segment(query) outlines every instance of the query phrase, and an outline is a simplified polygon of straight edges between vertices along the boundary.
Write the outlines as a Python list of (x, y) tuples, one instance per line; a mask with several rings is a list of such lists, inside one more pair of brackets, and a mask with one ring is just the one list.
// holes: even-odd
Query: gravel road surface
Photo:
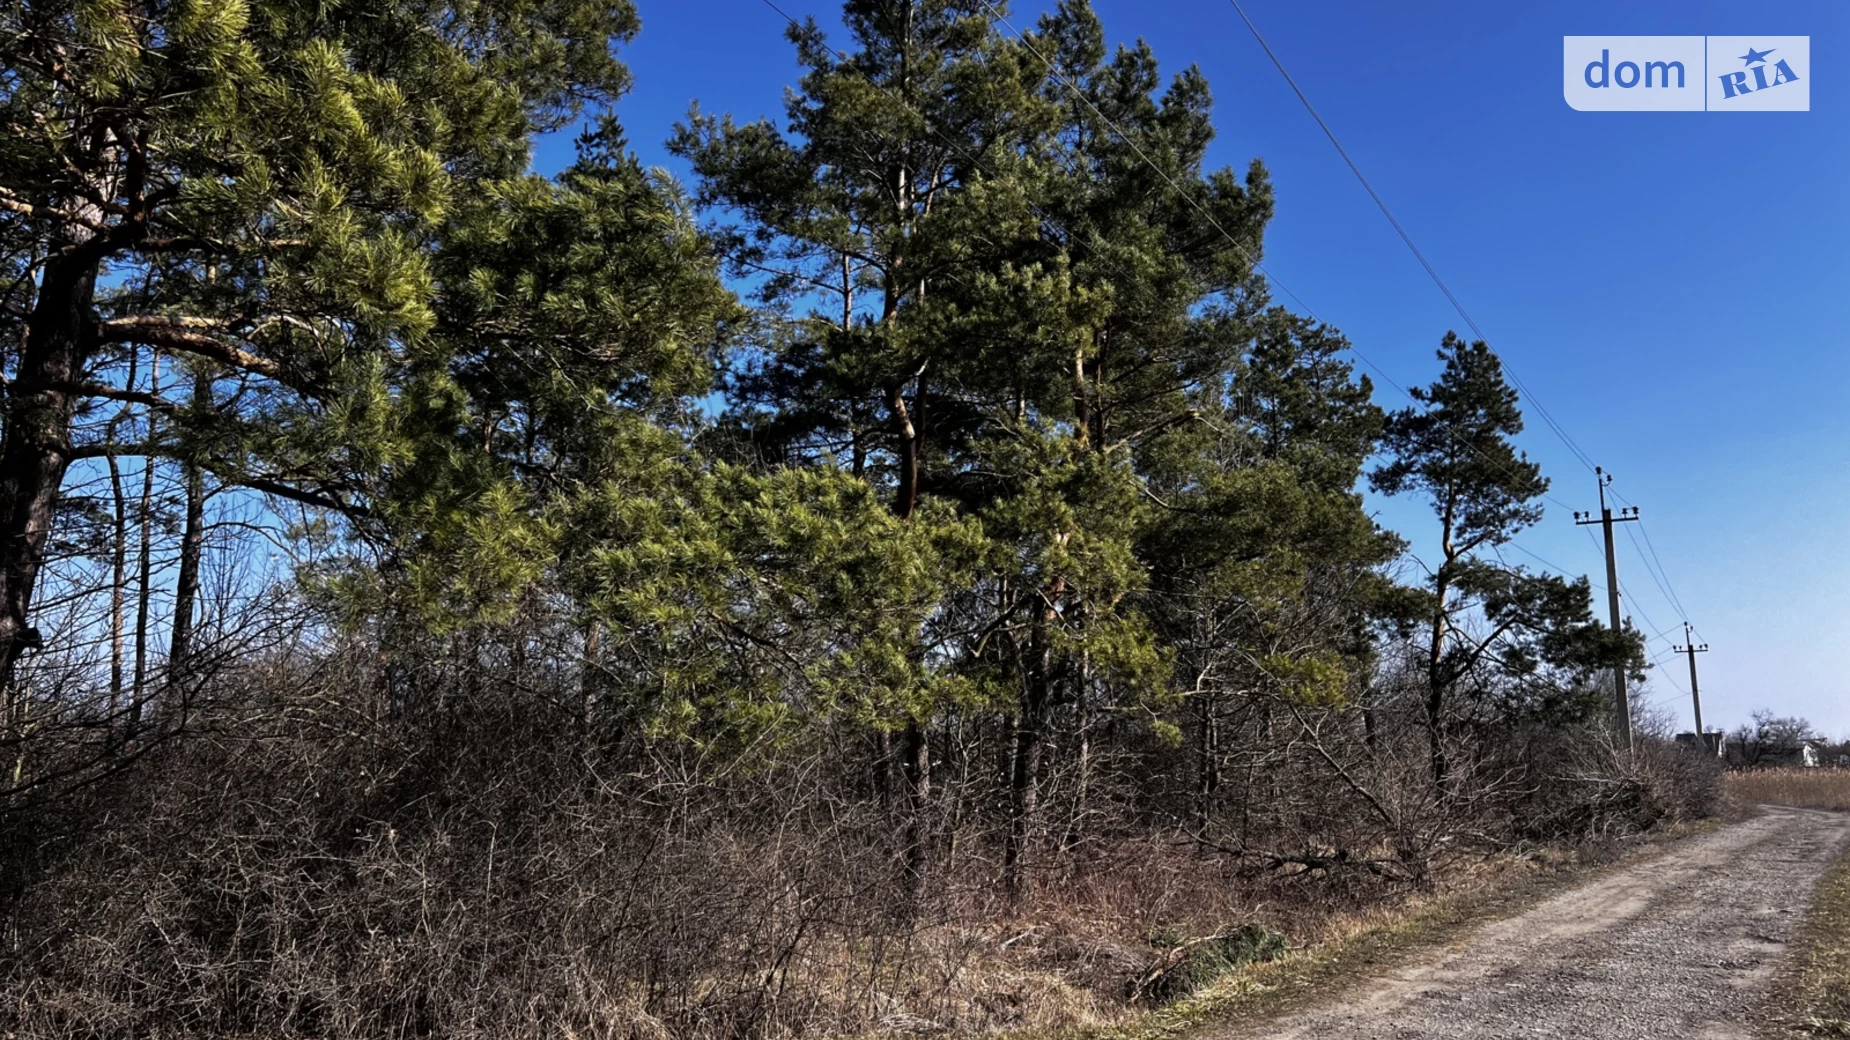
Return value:
[(1424, 1038), (1688, 1038), (1744, 1040), (1753, 1036), (1772, 979), (1803, 916), (1817, 880), (1850, 838), (1850, 816), (1770, 807), (1758, 818), (1679, 843), (1666, 853), (1567, 892), (1518, 916), (1485, 926), (1440, 950), (1357, 987), (1336, 1004), (1221, 1033), (1222, 1037), (1417, 1040)]

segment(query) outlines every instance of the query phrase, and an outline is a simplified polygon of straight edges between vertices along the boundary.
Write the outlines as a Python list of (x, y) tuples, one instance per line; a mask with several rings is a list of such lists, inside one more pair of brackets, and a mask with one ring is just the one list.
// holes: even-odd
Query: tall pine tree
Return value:
[[(1444, 789), (1453, 771), (1451, 719), (1464, 707), (1456, 701), (1479, 702), (1512, 696), (1511, 683), (1544, 667), (1566, 669), (1569, 684), (1583, 687), (1600, 662), (1642, 667), (1642, 643), (1632, 631), (1614, 636), (1593, 622), (1588, 582), (1532, 573), (1505, 563), (1496, 551), (1541, 518), (1548, 481), (1512, 440), (1524, 429), (1517, 392), (1506, 381), (1500, 360), (1483, 341), (1469, 343), (1448, 331), (1437, 354), (1444, 370), (1431, 386), (1410, 391), (1417, 404), (1390, 415), (1382, 444), (1390, 459), (1370, 475), (1374, 488), (1385, 494), (1415, 493), (1427, 499), (1438, 521), (1438, 560), (1429, 572), (1425, 630), (1425, 714), (1433, 781)], [(1563, 697), (1545, 692), (1540, 698), (1551, 707)], [(1514, 699), (1524, 702), (1536, 700), (1533, 690)]]

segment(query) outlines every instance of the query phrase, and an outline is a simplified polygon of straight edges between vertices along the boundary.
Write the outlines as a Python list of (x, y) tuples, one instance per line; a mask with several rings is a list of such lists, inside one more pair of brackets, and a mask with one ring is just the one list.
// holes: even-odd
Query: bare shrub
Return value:
[[(1435, 790), (1415, 706), (1386, 693), (1362, 711), (1258, 695), (1222, 697), (1213, 745), (1060, 705), (1048, 715), (1048, 761), (1025, 887), (1002, 886), (1008, 800), (1007, 715), (971, 710), (944, 718), (927, 733), (935, 778), (921, 857), (906, 846), (908, 808), (891, 790), (891, 757), (848, 720), (773, 734), (746, 746), (652, 736), (607, 704), (589, 712), (575, 671), (557, 667), (571, 634), (536, 625), (514, 633), (473, 633), (387, 658), (363, 637), (306, 636), (203, 672), (165, 740), (139, 740), (133, 762), (3, 806), (0, 839), (9, 867), (0, 899), (0, 1026), (21, 1037), (252, 1035), (283, 1037), (603, 1037), (651, 1040), (1013, 1030), (1120, 1023), (1142, 1003), (1174, 998), (1251, 956), (1342, 935), (1367, 915), (1491, 875), (1483, 864), (1513, 842), (1607, 836), (1701, 811), (1712, 777), (1656, 744), (1634, 757), (1549, 728), (1453, 733), (1454, 786)], [(92, 730), (73, 730), (67, 741), (35, 744), (35, 762), (86, 761)]]
[(1714, 814), (1721, 803), (1721, 764), (1681, 745), (1648, 737), (1639, 739), (1636, 748), (1625, 752), (1616, 747), (1608, 732), (1591, 728), (1575, 733), (1542, 732), (1524, 746), (1530, 787), (1517, 812), (1516, 836), (1531, 842), (1601, 842), (1642, 832), (1662, 824), (1686, 822)]
[[(39, 847), (37, 878), (10, 891), (0, 980), (9, 1030), (23, 1037), (95, 1037), (128, 1035), (737, 1037), (923, 1029), (990, 1030), (1037, 1022), (1098, 1020), (1116, 997), (1098, 998), (1035, 966), (1041, 951), (1005, 941), (1022, 918), (997, 919), (988, 866), (972, 857), (967, 880), (945, 879), (945, 891), (967, 893), (925, 915), (907, 914), (886, 813), (856, 794), (858, 765), (822, 735), (811, 751), (708, 762), (696, 747), (617, 737), (615, 746), (566, 738), (572, 722), (552, 701), (488, 683), (475, 701), (451, 689), (443, 711), (410, 719), (378, 714), (370, 697), (343, 699), (323, 683), (371, 690), (365, 666), (340, 658), (279, 693), (280, 675), (251, 671), (226, 681), (267, 683), (262, 697), (216, 698), (193, 735), (161, 745), (128, 774), (59, 802), (6, 816), (7, 839)], [(1145, 966), (1141, 956), (1112, 972), (1118, 982)]]

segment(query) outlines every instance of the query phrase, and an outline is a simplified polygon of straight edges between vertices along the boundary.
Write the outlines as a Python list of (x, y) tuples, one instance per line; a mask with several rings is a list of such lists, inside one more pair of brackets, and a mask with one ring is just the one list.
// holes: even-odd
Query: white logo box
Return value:
[(1564, 39), (1563, 94), (1569, 106), (1581, 111), (1810, 111), (1810, 36), (1568, 36)]

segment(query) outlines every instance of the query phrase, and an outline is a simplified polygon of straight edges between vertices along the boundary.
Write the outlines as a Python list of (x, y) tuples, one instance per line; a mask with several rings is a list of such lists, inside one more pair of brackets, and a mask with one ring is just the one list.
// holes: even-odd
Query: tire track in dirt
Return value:
[(1557, 896), (1519, 915), (1484, 926), (1453, 944), (1365, 983), (1336, 1004), (1299, 1011), (1268, 1023), (1206, 1032), (1212, 1038), (1411, 1040), (1450, 1038), (1536, 1038), (1749, 1040), (1769, 986), (1810, 901), (1815, 884), (1850, 839), (1850, 815), (1768, 807), (1760, 817), (1682, 843), (1662, 855)]

